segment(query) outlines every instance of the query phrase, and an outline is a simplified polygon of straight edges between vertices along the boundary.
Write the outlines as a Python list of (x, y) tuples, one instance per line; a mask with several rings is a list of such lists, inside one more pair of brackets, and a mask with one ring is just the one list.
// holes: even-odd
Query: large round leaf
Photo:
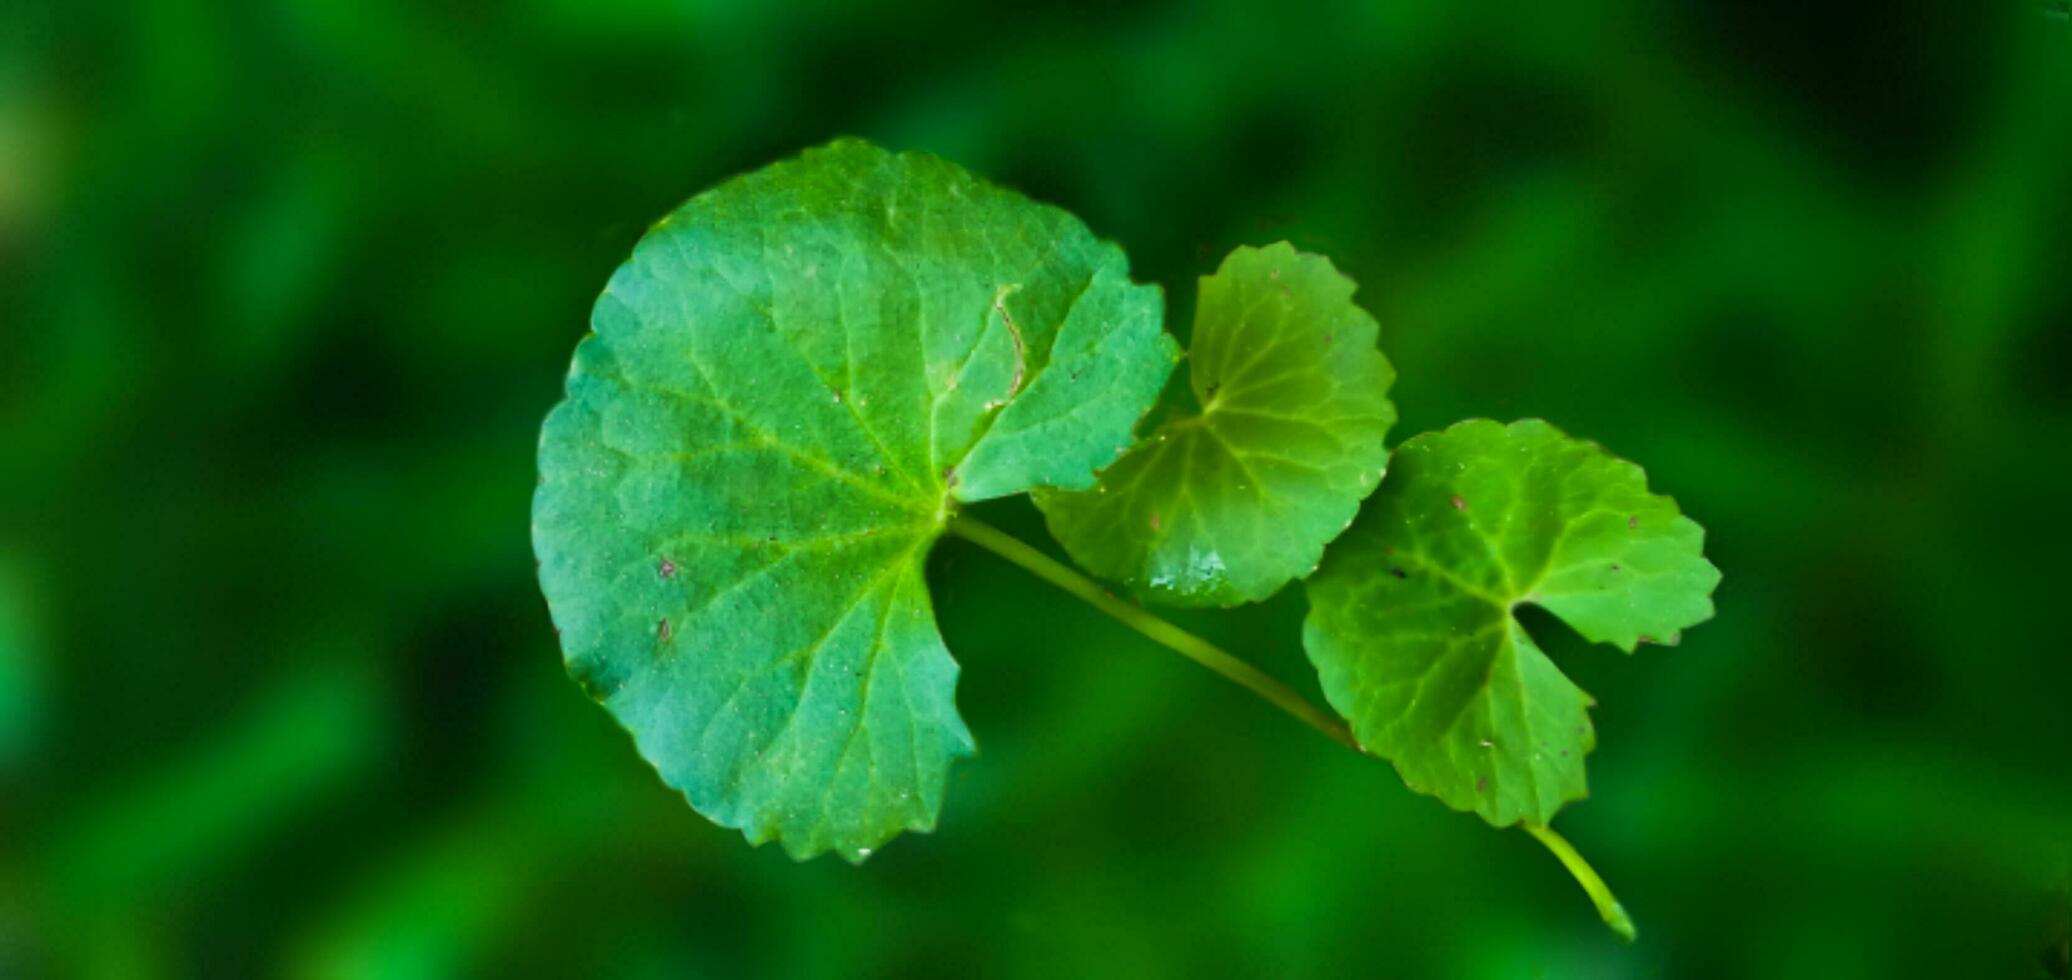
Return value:
[(1381, 478), (1388, 458), (1384, 439), (1397, 414), (1387, 395), (1395, 373), (1376, 346), (1378, 325), (1351, 300), (1356, 286), (1326, 259), (1283, 244), (1234, 250), (1215, 275), (1202, 278), (1189, 362), (1192, 394), (1200, 410), (1171, 415), (1154, 433), (1104, 472), (1096, 490), (1076, 493), (1046, 492), (1035, 496), (1052, 532), (1080, 564), (1153, 600), (1182, 605), (1230, 604), (1265, 599), (1292, 579), (1309, 574)]
[(987, 185), (943, 161), (844, 141), (717, 186), (656, 224), (610, 281), (575, 357), (563, 401), (543, 426), (533, 531), (542, 582), (572, 676), (631, 730), (640, 751), (705, 816), (802, 857), (833, 849), (856, 861), (902, 830), (934, 826), (950, 761), (973, 750), (952, 698), (957, 669), (935, 626), (922, 564), (955, 504), (1043, 487), (1082, 488), (1121, 451), (1176, 359), (1156, 288), (1130, 283), (1125, 257), (1063, 212)]
[(1304, 642), (1330, 703), (1350, 721), (1361, 744), (1393, 762), (1409, 786), (1499, 825), (1547, 821), (1566, 802), (1586, 795), (1583, 757), (1595, 744), (1587, 709), (1592, 702), (1534, 643), (1512, 613), (1521, 604), (1535, 604), (1555, 614), (1586, 638), (1632, 651), (1641, 643), (1675, 644), (1681, 630), (1711, 617), (1719, 571), (1702, 557), (1703, 533), (1669, 498), (1650, 494), (1641, 468), (1533, 419), (1505, 425), (1480, 419), (1412, 439), (1398, 449), (1386, 480), (1307, 585), (1311, 605)]

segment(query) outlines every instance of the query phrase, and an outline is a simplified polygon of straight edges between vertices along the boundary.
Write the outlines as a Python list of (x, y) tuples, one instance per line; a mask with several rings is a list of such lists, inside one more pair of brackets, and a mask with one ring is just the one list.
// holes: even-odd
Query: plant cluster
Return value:
[[(1236, 250), (1202, 282), (1187, 353), (1165, 329), (1161, 291), (1131, 280), (1125, 255), (1064, 212), (985, 183), (941, 159), (843, 140), (718, 185), (656, 223), (610, 280), (542, 435), (532, 537), (570, 675), (631, 732), (641, 754), (705, 817), (805, 858), (832, 851), (859, 862), (901, 832), (934, 828), (951, 762), (975, 749), (953, 697), (958, 667), (936, 626), (923, 568), (931, 546), (947, 532), (986, 548), (1239, 683), (1343, 744), (1390, 761), (1408, 787), (1499, 826), (1521, 825), (1554, 851), (1589, 891), (1607, 922), (1630, 938), (1631, 923), (1591, 868), (1547, 824), (1565, 803), (1585, 796), (1591, 699), (1539, 649), (1513, 613), (1528, 603), (1553, 613), (1586, 638), (1632, 652), (1710, 618), (1719, 573), (1703, 556), (1703, 533), (1633, 465), (1540, 421), (1468, 421), (1388, 447), (1394, 370), (1377, 347), (1378, 327), (1329, 260), (1281, 244)], [(1148, 604), (1225, 607), (1257, 602), (1300, 580), (1310, 603), (1302, 641), (1333, 712), (962, 509), (967, 503), (1029, 493), (1055, 539), (1080, 567)]]

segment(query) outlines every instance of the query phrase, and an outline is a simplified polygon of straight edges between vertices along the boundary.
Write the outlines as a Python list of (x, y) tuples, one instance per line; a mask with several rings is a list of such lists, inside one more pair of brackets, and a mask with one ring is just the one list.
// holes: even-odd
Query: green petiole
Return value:
[[(1223, 649), (1159, 617), (1139, 605), (1116, 597), (1090, 578), (1011, 535), (967, 515), (955, 512), (947, 520), (947, 531), (1001, 557), (1083, 601), (1139, 633), (1251, 691), (1275, 707), (1336, 742), (1362, 754), (1367, 754), (1345, 723), (1298, 692)], [(1626, 942), (1637, 936), (1635, 925), (1602, 879), (1568, 841), (1544, 825), (1523, 823), (1521, 827), (1553, 853), (1589, 895), (1607, 926)]]

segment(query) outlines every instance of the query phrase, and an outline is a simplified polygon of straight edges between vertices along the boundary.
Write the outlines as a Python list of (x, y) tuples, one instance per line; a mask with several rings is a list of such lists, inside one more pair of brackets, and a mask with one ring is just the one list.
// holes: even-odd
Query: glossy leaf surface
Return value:
[(1586, 796), (1584, 758), (1596, 739), (1587, 711), (1593, 700), (1558, 669), (1512, 615), (1519, 604), (1542, 606), (1587, 638), (1631, 652), (1641, 643), (1676, 644), (1681, 630), (1710, 618), (1719, 571), (1703, 557), (1703, 531), (1668, 498), (1649, 493), (1641, 468), (1533, 419), (1509, 425), (1478, 419), (1412, 439), (1397, 450), (1389, 476), (1307, 586), (1311, 604), (1304, 642), (1332, 705), (1350, 721), (1362, 745), (1393, 762), (1409, 786), (1498, 825), (1548, 821), (1565, 802)]
[(1176, 359), (1156, 288), (1131, 283), (1125, 257), (1066, 213), (988, 185), (943, 161), (845, 140), (717, 186), (656, 224), (612, 278), (573, 361), (566, 397), (543, 426), (533, 532), (541, 579), (572, 676), (631, 731), (642, 755), (705, 816), (802, 857), (833, 849), (856, 861), (901, 831), (934, 826), (950, 762), (974, 748), (953, 701), (957, 666), (941, 642), (923, 575), (924, 560), (955, 504), (1045, 487), (1091, 487), (1095, 469), (1118, 455)]
[(1385, 437), (1397, 414), (1387, 395), (1395, 373), (1376, 346), (1378, 326), (1352, 299), (1355, 285), (1324, 258), (1282, 244), (1235, 250), (1215, 275), (1203, 278), (1189, 361), (1190, 385), (1199, 411), (1177, 413), (1103, 474), (1093, 492), (1038, 494), (1052, 532), (1080, 564), (1153, 600), (1182, 605), (1233, 604), (1263, 599), (1315, 568), (1326, 544), (1343, 531), (1382, 476), (1387, 460)]

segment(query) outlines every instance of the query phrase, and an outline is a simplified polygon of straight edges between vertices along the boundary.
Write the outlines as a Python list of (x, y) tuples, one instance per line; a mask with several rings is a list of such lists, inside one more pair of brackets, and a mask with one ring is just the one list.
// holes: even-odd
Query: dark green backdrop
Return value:
[[(751, 0), (530, 0), (485, 13), (454, 2), (27, 2), (0, 10), (0, 976), (1717, 977), (2064, 977), (2072, 810), (2072, 681), (2065, 630), (2072, 493), (2072, 37), (2056, 0), (1848, 3), (1459, 2), (823, 5), (810, 17)], [(1726, 579), (1717, 622), (1631, 659), (1540, 622), (1554, 657), (1600, 700), (1592, 798), (1560, 820), (1640, 920), (1641, 944), (1618, 946), (1559, 867), (1523, 834), (1488, 830), (960, 541), (939, 547), (931, 575), (981, 756), (956, 768), (939, 832), (899, 840), (864, 866), (793, 862), (698, 819), (562, 673), (527, 542), (535, 438), (598, 289), (648, 223), (711, 182), (843, 132), (938, 153), (1077, 213), (1190, 313), (1194, 280), (1232, 246), (1289, 238), (1355, 274), (1401, 376), (1402, 437), (1467, 416), (1543, 416), (1638, 460), (1705, 525)], [(1252, 614), (1187, 619), (1307, 691), (1298, 591)], [(1041, 527), (1018, 501), (982, 513), (1028, 537)]]

